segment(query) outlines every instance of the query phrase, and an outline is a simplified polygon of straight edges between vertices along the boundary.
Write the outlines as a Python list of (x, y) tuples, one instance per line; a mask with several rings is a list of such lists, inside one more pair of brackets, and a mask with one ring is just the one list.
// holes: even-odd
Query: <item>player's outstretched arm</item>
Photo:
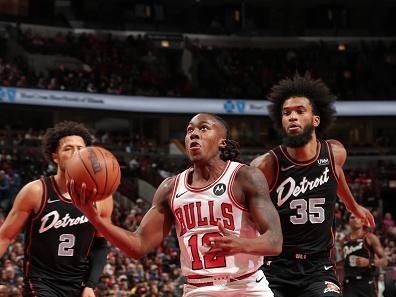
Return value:
[(212, 238), (210, 242), (212, 246), (211, 252), (218, 254), (222, 254), (229, 255), (239, 253), (244, 253), (267, 256), (280, 254), (283, 240), (279, 216), (269, 196), (268, 185), (263, 174), (259, 169), (253, 167), (245, 166), (239, 169), (233, 189), (234, 195), (243, 199), (242, 203), (246, 205), (255, 224), (258, 230), (261, 235), (256, 238), (243, 238), (234, 236), (224, 228), (221, 224), (218, 225), (220, 232), (225, 236), (221, 237)]
[(339, 141), (333, 140), (329, 140), (333, 151), (335, 161), (335, 165), (336, 173), (338, 177), (338, 183), (337, 194), (344, 203), (347, 209), (352, 213), (361, 219), (366, 226), (371, 227), (375, 227), (375, 221), (372, 215), (369, 210), (358, 204), (352, 194), (348, 185), (344, 174), (343, 167), (347, 157), (347, 153), (343, 145)]
[(84, 187), (80, 194), (73, 193), (74, 186), (72, 182), (67, 186), (74, 203), (86, 216), (95, 227), (97, 231), (113, 244), (122, 250), (126, 254), (131, 257), (137, 259), (142, 257), (160, 244), (169, 232), (173, 222), (173, 217), (168, 202), (168, 198), (170, 197), (174, 182), (173, 177), (162, 182), (154, 196), (152, 206), (145, 215), (138, 229), (134, 232), (130, 232), (111, 223), (106, 217), (102, 217), (94, 206), (94, 203), (89, 201), (89, 199), (85, 200), (84, 195)]
[(19, 234), (26, 223), (29, 217), (34, 211), (38, 211), (41, 204), (42, 194), (42, 184), (38, 179), (24, 186), (17, 195), (14, 203), (12, 208), (3, 224), (0, 228), (0, 257), (2, 257), (7, 250), (8, 247), (15, 237)]

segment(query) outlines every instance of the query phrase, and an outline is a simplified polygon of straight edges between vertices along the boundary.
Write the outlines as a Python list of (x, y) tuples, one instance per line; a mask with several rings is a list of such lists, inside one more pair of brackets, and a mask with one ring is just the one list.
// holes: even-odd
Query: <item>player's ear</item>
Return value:
[(220, 142), (219, 146), (222, 150), (223, 149), (226, 147), (227, 143), (227, 139), (223, 138), (219, 140), (221, 141)]
[(318, 127), (320, 123), (320, 116), (316, 115), (314, 115), (313, 118), (313, 125), (314, 127)]
[(51, 156), (52, 159), (55, 164), (58, 164), (58, 155), (56, 153), (52, 153)]

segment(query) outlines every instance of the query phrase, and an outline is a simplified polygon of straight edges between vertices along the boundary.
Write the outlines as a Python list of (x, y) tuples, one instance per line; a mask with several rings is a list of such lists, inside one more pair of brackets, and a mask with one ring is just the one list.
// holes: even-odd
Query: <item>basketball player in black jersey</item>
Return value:
[(285, 297), (289, 296), (302, 297), (341, 296), (341, 290), (335, 274), (335, 267), (331, 260), (331, 253), (334, 241), (333, 225), (335, 204), (337, 195), (342, 199), (348, 209), (369, 226), (374, 226), (374, 219), (368, 210), (357, 204), (347, 185), (342, 168), (346, 158), (346, 151), (342, 144), (335, 140), (323, 140), (318, 138), (330, 125), (334, 118), (335, 112), (333, 105), (335, 98), (321, 80), (313, 80), (308, 76), (302, 77), (297, 74), (294, 78), (282, 80), (279, 84), (274, 86), (270, 95), (269, 113), (277, 129), (283, 137), (283, 144), (252, 161), (251, 165), (260, 168), (268, 181), (272, 200), (280, 215), (283, 235), (283, 251), (278, 257), (267, 257), (263, 268), (275, 297)]
[[(0, 256), (3, 257), (16, 235), (25, 227), (24, 285), (23, 296), (54, 297), (94, 297), (94, 287), (99, 278), (105, 264), (107, 253), (107, 243), (95, 230), (88, 220), (72, 203), (66, 189), (65, 170), (65, 164), (75, 151), (91, 144), (91, 136), (87, 128), (79, 123), (71, 122), (63, 122), (47, 130), (43, 140), (44, 153), (48, 160), (54, 162), (57, 166), (57, 173), (53, 176), (45, 177), (31, 182), (24, 186), (16, 197), (14, 204), (8, 216), (0, 229)], [(106, 220), (110, 221), (113, 204), (112, 196), (96, 204), (96, 206), (101, 216)]]
[(383, 267), (387, 265), (387, 260), (381, 243), (377, 236), (371, 232), (362, 224), (361, 219), (357, 218), (354, 214), (350, 214), (349, 219), (349, 224), (351, 231), (341, 243), (343, 248), (344, 262), (344, 286), (343, 291), (344, 297), (377, 297), (377, 289), (375, 276), (376, 268), (379, 267)]

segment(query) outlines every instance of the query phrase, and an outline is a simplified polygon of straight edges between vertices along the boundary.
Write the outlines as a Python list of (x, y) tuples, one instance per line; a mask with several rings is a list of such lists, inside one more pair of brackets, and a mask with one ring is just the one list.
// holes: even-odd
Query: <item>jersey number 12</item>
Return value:
[[(192, 269), (195, 270), (217, 268), (226, 266), (226, 261), (225, 256), (217, 256), (213, 254), (205, 254), (203, 257), (203, 262), (200, 257), (198, 249), (198, 235), (192, 235), (188, 241), (188, 243), (191, 249), (192, 259)], [(210, 242), (210, 238), (217, 237), (221, 237), (221, 233), (215, 232), (213, 233), (206, 233), (202, 238), (201, 244), (204, 246), (209, 246)]]

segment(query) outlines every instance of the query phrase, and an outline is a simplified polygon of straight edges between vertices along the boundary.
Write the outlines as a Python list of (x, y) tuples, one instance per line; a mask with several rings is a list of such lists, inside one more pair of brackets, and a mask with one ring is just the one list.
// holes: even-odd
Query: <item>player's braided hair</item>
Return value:
[(281, 80), (278, 84), (273, 87), (269, 96), (270, 105), (268, 107), (270, 118), (273, 120), (274, 126), (278, 131), (282, 131), (282, 108), (285, 101), (286, 100), (292, 97), (306, 97), (310, 102), (312, 106), (314, 114), (320, 116), (320, 125), (315, 128), (318, 135), (320, 135), (330, 128), (335, 119), (335, 109), (334, 104), (336, 97), (331, 93), (329, 89), (321, 79), (313, 79), (309, 73), (307, 73), (303, 76), (297, 74), (292, 78), (288, 78)]
[(52, 154), (56, 152), (57, 148), (58, 148), (60, 139), (67, 136), (72, 136), (74, 135), (82, 137), (86, 145), (88, 146), (92, 144), (92, 138), (91, 134), (87, 128), (83, 124), (71, 121), (64, 121), (59, 123), (53, 127), (48, 129), (47, 130), (43, 138), (43, 153), (46, 159), (51, 163), (53, 162), (52, 158)]
[(239, 157), (240, 151), (240, 147), (239, 143), (227, 137), (226, 141), (226, 145), (225, 147), (221, 149), (220, 158), (225, 161), (228, 160), (234, 161), (241, 162), (241, 161)]

